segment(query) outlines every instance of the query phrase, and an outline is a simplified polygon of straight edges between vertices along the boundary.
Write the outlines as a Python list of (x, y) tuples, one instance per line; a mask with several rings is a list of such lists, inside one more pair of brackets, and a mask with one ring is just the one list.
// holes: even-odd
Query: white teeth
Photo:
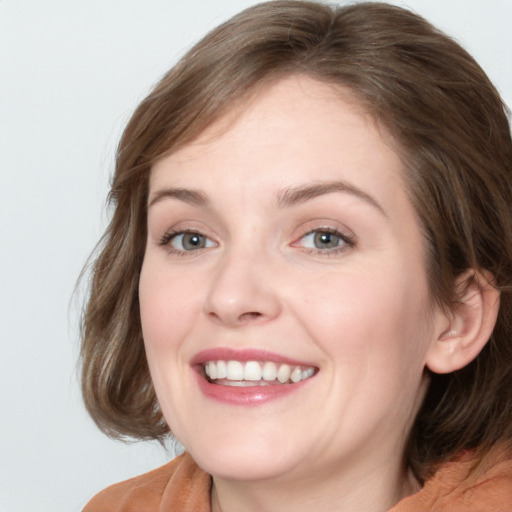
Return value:
[(244, 363), (236, 360), (226, 361), (220, 360), (218, 361), (209, 361), (204, 366), (204, 370), (207, 377), (212, 381), (223, 381), (224, 385), (244, 386), (245, 385), (262, 385), (266, 382), (273, 382), (277, 380), (280, 384), (291, 383), (296, 383), (309, 378), (314, 375), (315, 371), (314, 367), (291, 366), (287, 364), (278, 364), (271, 361), (262, 362), (254, 361), (248, 361)]
[(258, 382), (244, 380), (240, 381), (232, 381), (227, 380), (223, 381), (223, 386), (234, 387), (249, 387), (260, 386), (269, 385), (264, 381), (256, 381)]
[(263, 366), (262, 376), (265, 381), (272, 381), (276, 379), (277, 377), (277, 367), (275, 363), (271, 362), (265, 362)]
[(251, 381), (257, 381), (261, 380), (262, 375), (262, 371), (261, 367), (259, 363), (255, 361), (246, 362), (244, 369), (244, 380)]
[(217, 379), (223, 379), (227, 378), (227, 366), (225, 361), (217, 361), (216, 365), (217, 367)]
[[(244, 380), (244, 368), (241, 362), (232, 360), (227, 362), (227, 373), (226, 378), (229, 380)], [(211, 368), (210, 371), (211, 373)]]
[(214, 362), (210, 362), (208, 365), (209, 369), (209, 373), (210, 379), (215, 380), (217, 377), (217, 367), (215, 363)]
[(314, 374), (314, 368), (307, 368), (301, 372), (301, 380), (304, 380), (310, 377)]
[(300, 381), (302, 377), (302, 372), (300, 368), (301, 367), (295, 367), (292, 371), (290, 375), (290, 377), (291, 381), (295, 383)]
[(284, 364), (279, 367), (277, 374), (277, 379), (282, 383), (284, 383), (288, 381), (290, 377), (291, 369), (289, 365), (285, 364)]

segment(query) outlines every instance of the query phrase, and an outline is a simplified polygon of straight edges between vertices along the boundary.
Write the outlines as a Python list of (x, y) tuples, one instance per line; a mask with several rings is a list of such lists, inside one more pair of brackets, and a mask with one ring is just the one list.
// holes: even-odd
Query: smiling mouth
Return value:
[(270, 361), (249, 361), (243, 362), (236, 360), (213, 360), (206, 362), (203, 366), (204, 373), (210, 383), (226, 386), (233, 386), (242, 387), (293, 384), (309, 379), (316, 373), (317, 369), (311, 366), (281, 364)]

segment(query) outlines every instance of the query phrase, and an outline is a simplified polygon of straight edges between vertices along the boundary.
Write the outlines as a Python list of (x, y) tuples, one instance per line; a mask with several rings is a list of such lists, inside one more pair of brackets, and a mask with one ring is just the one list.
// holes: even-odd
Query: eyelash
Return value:
[(318, 227), (313, 229), (302, 235), (298, 241), (293, 243), (292, 246), (297, 246), (299, 242), (304, 240), (306, 237), (315, 233), (333, 235), (339, 238), (342, 244), (341, 246), (330, 248), (321, 249), (317, 248), (306, 248), (304, 247), (301, 249), (309, 255), (315, 255), (325, 257), (334, 257), (356, 246), (356, 242), (354, 237), (344, 233), (337, 229), (330, 227)]
[(182, 229), (180, 230), (171, 230), (166, 232), (160, 239), (158, 243), (159, 246), (167, 248), (170, 255), (171, 254), (181, 256), (189, 256), (196, 252), (202, 252), (201, 249), (209, 248), (211, 247), (200, 247), (194, 250), (183, 250), (177, 249), (172, 245), (172, 241), (176, 238), (182, 235), (196, 235), (210, 241), (212, 240), (199, 231), (194, 229)]
[[(354, 237), (346, 234), (337, 229), (329, 227), (318, 227), (307, 232), (300, 237), (297, 242), (291, 244), (292, 247), (301, 247), (299, 243), (309, 236), (315, 233), (333, 235), (339, 238), (342, 243), (339, 247), (319, 249), (321, 248), (310, 248), (302, 247), (303, 252), (309, 255), (316, 255), (326, 257), (334, 257), (346, 251), (351, 248), (355, 247), (356, 243)], [(196, 249), (188, 250), (182, 250), (174, 248), (171, 242), (180, 235), (196, 235), (202, 237), (207, 240), (212, 240), (199, 231), (194, 229), (183, 229), (181, 230), (171, 230), (166, 232), (159, 240), (158, 245), (168, 249), (169, 254), (181, 256), (189, 256), (195, 253), (211, 247), (200, 247)]]

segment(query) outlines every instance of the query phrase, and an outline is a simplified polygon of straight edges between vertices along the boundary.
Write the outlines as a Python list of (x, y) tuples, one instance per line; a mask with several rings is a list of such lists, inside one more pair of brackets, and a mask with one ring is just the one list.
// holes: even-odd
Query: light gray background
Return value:
[[(77, 321), (79, 305), (71, 299), (77, 276), (106, 223), (105, 200), (115, 147), (121, 130), (135, 106), (157, 80), (193, 42), (230, 15), (255, 2), (250, 0), (198, 0), (188, 3), (176, 0), (0, 0), (0, 512), (77, 512), (94, 493), (109, 484), (143, 472), (164, 463), (171, 455), (152, 443), (126, 445), (114, 442), (100, 434), (82, 408), (77, 381)], [(412, 8), (458, 39), (478, 59), (508, 103), (512, 104), (512, 0), (411, 0), (397, 3)]]

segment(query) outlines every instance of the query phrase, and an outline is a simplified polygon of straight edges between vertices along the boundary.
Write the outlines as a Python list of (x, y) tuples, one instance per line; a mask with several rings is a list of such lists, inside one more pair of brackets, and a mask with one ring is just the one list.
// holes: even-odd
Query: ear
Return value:
[(449, 373), (467, 365), (478, 355), (489, 339), (495, 326), (499, 308), (500, 298), (500, 292), (494, 288), (492, 276), (488, 273), (481, 273), (474, 270), (470, 270), (458, 277), (456, 284), (458, 299), (448, 312), (441, 313), (437, 316), (435, 337), (427, 353), (426, 366), (435, 373)]

